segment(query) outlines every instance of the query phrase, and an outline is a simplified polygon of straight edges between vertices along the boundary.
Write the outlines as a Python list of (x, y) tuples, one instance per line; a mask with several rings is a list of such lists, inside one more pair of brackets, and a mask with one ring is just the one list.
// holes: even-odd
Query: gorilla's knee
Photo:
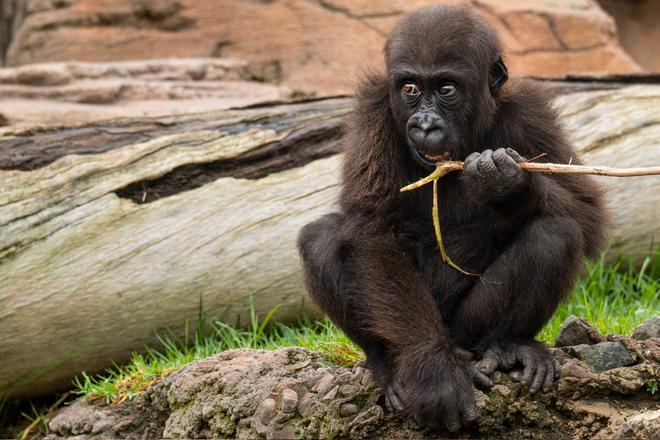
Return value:
[(549, 264), (553, 262), (559, 263), (563, 263), (567, 260), (578, 260), (582, 257), (581, 252), (583, 239), (579, 226), (575, 220), (565, 217), (551, 217), (536, 221), (531, 224), (527, 233), (535, 238), (536, 247), (539, 253), (544, 255)]
[(340, 287), (342, 271), (342, 267), (339, 249), (340, 245), (340, 230), (343, 217), (339, 214), (329, 214), (316, 221), (305, 226), (300, 231), (297, 244), (303, 266), (305, 283), (310, 293), (323, 309), (332, 316), (337, 314), (335, 309), (338, 302), (337, 298), (340, 294)]
[(318, 264), (320, 259), (327, 255), (329, 250), (336, 248), (342, 216), (339, 214), (333, 213), (325, 216), (303, 227), (298, 235), (297, 246), (304, 264)]

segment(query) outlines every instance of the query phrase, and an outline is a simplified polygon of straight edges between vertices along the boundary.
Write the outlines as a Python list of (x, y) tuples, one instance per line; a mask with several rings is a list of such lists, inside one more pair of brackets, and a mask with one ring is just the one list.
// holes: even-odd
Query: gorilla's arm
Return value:
[[(512, 237), (505, 250), (483, 273), (485, 282), (476, 284), (454, 311), (450, 325), (452, 333), (459, 343), (469, 346), (489, 358), (490, 365), (485, 370), (488, 374), (497, 366), (511, 367), (517, 361), (526, 366), (523, 382), (530, 385), (530, 391), (549, 388), (556, 373), (554, 365), (542, 347), (532, 340), (568, 292), (585, 256), (593, 257), (604, 241), (603, 211), (600, 193), (587, 177), (575, 175), (551, 176), (525, 172), (516, 165), (516, 152), (498, 149), (474, 154), (466, 159), (465, 172), (461, 179), (468, 194), (492, 205), (501, 217), (493, 220), (511, 223), (515, 229)], [(554, 114), (532, 86), (524, 85), (525, 95), (515, 96), (516, 88), (503, 107), (493, 138), (502, 145), (511, 146), (529, 158), (545, 152), (544, 161), (575, 162), (575, 155), (565, 140)]]

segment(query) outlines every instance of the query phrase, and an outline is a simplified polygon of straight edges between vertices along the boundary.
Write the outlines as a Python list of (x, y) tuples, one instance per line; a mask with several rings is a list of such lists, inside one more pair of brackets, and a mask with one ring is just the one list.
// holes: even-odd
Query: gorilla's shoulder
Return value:
[(534, 127), (543, 128), (549, 128), (557, 123), (558, 117), (557, 112), (551, 104), (554, 97), (550, 89), (538, 80), (522, 79), (513, 79), (502, 89), (500, 98), (498, 100), (498, 106), (497, 119), (506, 125), (514, 124), (519, 127), (524, 128), (530, 128)]
[(553, 97), (553, 95), (549, 87), (544, 84), (540, 81), (524, 78), (513, 78), (502, 91), (502, 96), (500, 101), (503, 106), (514, 106), (523, 107), (529, 109), (539, 109), (549, 107)]

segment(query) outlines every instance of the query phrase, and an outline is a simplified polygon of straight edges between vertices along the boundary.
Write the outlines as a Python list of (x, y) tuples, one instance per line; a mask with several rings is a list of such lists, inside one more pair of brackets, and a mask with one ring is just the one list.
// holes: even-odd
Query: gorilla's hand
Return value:
[(464, 162), (464, 173), (467, 177), (469, 187), (479, 196), (489, 200), (500, 201), (523, 190), (529, 183), (529, 174), (521, 169), (517, 162), (522, 162), (526, 160), (513, 149), (500, 148), (494, 151), (488, 149), (480, 153), (476, 152), (469, 155)]
[(400, 373), (393, 383), (385, 389), (385, 402), (389, 409), (403, 410), (413, 416), (419, 425), (426, 427), (445, 428), (453, 432), (458, 431), (463, 425), (475, 421), (477, 417), (477, 413), (472, 382), (485, 386), (490, 386), (490, 380), (472, 365), (454, 353), (437, 352), (426, 354), (420, 365), (401, 365)]
[(554, 381), (560, 378), (560, 366), (545, 346), (535, 341), (527, 342), (513, 342), (502, 344), (494, 344), (484, 353), (482, 359), (477, 363), (477, 367), (482, 374), (490, 375), (497, 369), (508, 371), (520, 363), (523, 367), (523, 371), (519, 380), (524, 385), (529, 387), (530, 393), (535, 393), (541, 389), (545, 392), (550, 390)]
[[(393, 412), (405, 412), (406, 406), (403, 401), (404, 388), (399, 380), (394, 380), (383, 388), (384, 403), (388, 411)], [(465, 367), (472, 379), (474, 385), (483, 388), (490, 388), (493, 384), (487, 375), (483, 373), (477, 368), (479, 364), (475, 365), (473, 359), (474, 355), (470, 352), (460, 348), (455, 349), (456, 356), (464, 361), (473, 361), (472, 363), (466, 363)]]

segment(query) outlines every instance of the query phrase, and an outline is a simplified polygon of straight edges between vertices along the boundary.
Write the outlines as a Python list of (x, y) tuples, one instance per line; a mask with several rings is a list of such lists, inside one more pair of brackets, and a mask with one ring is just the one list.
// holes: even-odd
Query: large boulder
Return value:
[[(394, 0), (254, 1), (218, 0), (116, 0), (111, 2), (91, 0), (11, 0), (25, 5), (25, 15), (12, 33), (6, 53), (6, 65), (65, 60), (101, 61), (172, 57), (228, 57), (249, 60), (251, 76), (261, 81), (282, 83), (301, 94), (324, 94), (347, 93), (369, 61), (376, 68), (382, 64), (382, 49), (386, 36), (404, 12), (427, 4), (437, 4), (437, 0)], [(639, 67), (618, 44), (615, 21), (602, 10), (595, 0), (542, 0), (531, 2), (492, 0), (473, 1), (457, 0), (472, 5), (498, 29), (507, 47), (511, 72), (517, 75), (562, 76), (568, 73), (626, 73), (640, 71)]]

